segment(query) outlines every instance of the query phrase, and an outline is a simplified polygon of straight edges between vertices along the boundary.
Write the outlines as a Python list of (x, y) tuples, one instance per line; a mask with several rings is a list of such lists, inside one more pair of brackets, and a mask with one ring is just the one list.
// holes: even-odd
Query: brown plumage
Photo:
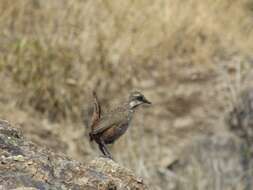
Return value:
[(112, 158), (111, 155), (106, 146), (106, 144), (110, 144), (117, 140), (117, 139), (125, 133), (129, 126), (130, 122), (137, 107), (143, 104), (152, 104), (139, 92), (135, 91), (130, 94), (128, 102), (108, 113), (101, 116), (101, 108), (100, 104), (96, 95), (96, 93), (93, 93), (94, 99), (94, 109), (91, 121), (91, 125), (90, 140), (95, 140), (97, 144), (98, 144), (101, 151), (106, 157)]
[[(90, 126), (92, 131), (94, 130), (98, 123), (101, 116), (101, 106), (97, 97), (97, 95), (95, 91), (93, 91), (93, 96), (94, 100), (93, 107), (93, 113), (91, 117), (91, 126)], [(93, 139), (91, 134), (89, 134), (90, 136), (90, 141), (94, 140)]]

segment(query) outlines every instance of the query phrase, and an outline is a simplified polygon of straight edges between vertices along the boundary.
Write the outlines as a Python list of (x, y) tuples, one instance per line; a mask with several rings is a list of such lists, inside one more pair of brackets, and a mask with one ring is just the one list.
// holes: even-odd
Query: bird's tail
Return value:
[(95, 91), (91, 92), (93, 93), (94, 102), (93, 107), (93, 115), (92, 113), (90, 128), (91, 132), (89, 133), (90, 141), (93, 141), (94, 139), (94, 134), (93, 136), (92, 132), (94, 128), (97, 124), (99, 120), (101, 117), (101, 106), (96, 93)]

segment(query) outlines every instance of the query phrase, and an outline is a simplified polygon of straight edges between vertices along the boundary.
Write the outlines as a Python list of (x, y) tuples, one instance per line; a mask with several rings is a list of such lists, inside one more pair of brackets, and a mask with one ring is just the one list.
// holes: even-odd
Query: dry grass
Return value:
[[(140, 87), (138, 80), (144, 81), (148, 79), (149, 86), (158, 85), (161, 80), (166, 80), (167, 76), (165, 62), (169, 59), (181, 59), (191, 63), (212, 63), (213, 56), (227, 56), (234, 53), (239, 53), (245, 56), (252, 51), (252, 23), (250, 11), (247, 7), (248, 1), (231, 1), (227, 0), (219, 1), (184, 1), (180, 3), (160, 0), (155, 2), (151, 1), (77, 1), (57, 1), (53, 2), (29, 0), (20, 1), (3, 1), (0, 5), (1, 14), (0, 25), (3, 29), (0, 34), (1, 44), (1, 65), (2, 71), (7, 73), (19, 87), (22, 92), (19, 102), (23, 105), (27, 103), (43, 113), (50, 109), (53, 119), (56, 115), (65, 116), (69, 113), (76, 115), (83, 100), (83, 94), (95, 86), (103, 92), (107, 91), (114, 94), (122, 85), (126, 89), (133, 87)], [(150, 73), (152, 78), (156, 81), (150, 81)]]
[[(42, 131), (27, 129), (27, 135), (35, 133), (44, 142), (45, 131), (51, 133), (49, 139), (58, 143), (58, 139), (63, 142), (58, 149), (52, 146), (55, 150), (64, 151), (72, 157), (83, 160), (87, 160), (87, 155), (95, 155), (94, 151), (88, 142), (84, 141), (82, 133), (83, 129), (80, 116), (81, 109), (88, 104), (91, 89), (95, 89), (104, 104), (115, 99), (121, 99), (126, 97), (130, 89), (137, 88), (142, 90), (146, 96), (154, 102), (153, 108), (143, 111), (135, 121), (132, 133), (128, 133), (124, 139), (119, 142), (118, 149), (113, 147), (116, 159), (131, 168), (135, 168), (135, 172), (151, 181), (155, 189), (165, 188), (169, 180), (161, 176), (157, 168), (166, 166), (175, 158), (172, 154), (180, 152), (177, 148), (190, 143), (195, 133), (213, 127), (223, 115), (224, 110), (231, 106), (231, 97), (236, 98), (233, 89), (234, 80), (230, 80), (214, 60), (225, 60), (229, 62), (236, 62), (230, 57), (237, 57), (241, 60), (252, 59), (253, 43), (252, 4), (251, 0), (191, 0), (187, 1), (143, 0), (64, 0), (60, 1), (40, 0), (1, 0), (0, 5), (0, 78), (5, 82), (0, 88), (1, 113), (3, 117), (19, 121), (36, 128), (41, 127)], [(240, 69), (233, 65), (224, 70), (232, 75), (238, 76), (251, 66)], [(128, 149), (125, 154), (119, 154), (119, 150), (128, 145)], [(181, 185), (179, 189), (188, 189)], [(144, 138), (138, 139), (142, 134)], [(223, 87), (224, 77), (226, 81)], [(52, 125), (51, 121), (57, 122)], [(199, 184), (201, 180), (193, 185)]]

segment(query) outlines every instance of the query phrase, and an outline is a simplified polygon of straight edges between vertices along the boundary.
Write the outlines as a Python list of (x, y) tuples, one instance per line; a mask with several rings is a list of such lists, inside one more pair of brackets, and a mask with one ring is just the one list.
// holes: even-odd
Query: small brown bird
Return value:
[(112, 143), (125, 133), (129, 126), (133, 116), (133, 114), (137, 107), (144, 104), (151, 104), (139, 91), (135, 91), (130, 94), (129, 99), (126, 103), (112, 111), (102, 116), (101, 115), (101, 109), (100, 104), (96, 95), (96, 93), (93, 93), (94, 99), (94, 108), (93, 114), (91, 120), (91, 124), (90, 141), (95, 140), (104, 156), (109, 158), (113, 158), (112, 157), (105, 144), (110, 144)]

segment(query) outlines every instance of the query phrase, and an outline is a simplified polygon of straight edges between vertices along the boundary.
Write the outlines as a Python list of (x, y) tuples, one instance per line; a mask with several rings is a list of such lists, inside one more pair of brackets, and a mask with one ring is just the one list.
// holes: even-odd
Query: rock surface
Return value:
[(68, 189), (77, 190), (81, 189), (94, 190), (127, 190), (131, 189), (138, 190), (146, 190), (148, 189), (141, 179), (135, 176), (132, 172), (113, 161), (105, 158), (99, 158), (95, 159), (86, 165), (68, 158), (66, 156), (57, 154), (45, 148), (39, 147), (25, 139), (22, 135), (21, 131), (12, 127), (7, 121), (0, 121), (0, 189), (34, 189), (44, 190), (51, 189), (49, 190)]

